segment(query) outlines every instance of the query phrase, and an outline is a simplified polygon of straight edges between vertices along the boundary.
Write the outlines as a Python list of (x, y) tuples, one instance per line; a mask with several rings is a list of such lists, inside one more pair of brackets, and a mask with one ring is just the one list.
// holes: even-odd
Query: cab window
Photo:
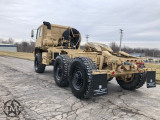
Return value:
[(37, 31), (37, 38), (41, 37), (42, 35), (42, 33), (43, 27), (40, 27)]

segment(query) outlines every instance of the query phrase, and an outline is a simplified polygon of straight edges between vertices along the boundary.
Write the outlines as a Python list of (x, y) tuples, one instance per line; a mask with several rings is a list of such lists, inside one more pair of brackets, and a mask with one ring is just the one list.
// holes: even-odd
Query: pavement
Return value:
[[(0, 57), (0, 120), (46, 120), (60, 120), (58, 119), (67, 120), (156, 120), (160, 119), (160, 84), (155, 88), (151, 88), (147, 89), (145, 84), (142, 88), (134, 91), (130, 91), (124, 90), (117, 84), (115, 79), (108, 83), (108, 95), (96, 97), (90, 98), (92, 99), (81, 100), (74, 97), (69, 87), (65, 88), (60, 88), (55, 84), (52, 71), (53, 71), (53, 66), (47, 66), (45, 72), (41, 74), (35, 73), (33, 66), (33, 61), (26, 60), (8, 57)], [(21, 104), (21, 113), (16, 117), (7, 117), (4, 113), (4, 103), (8, 101), (14, 99)]]

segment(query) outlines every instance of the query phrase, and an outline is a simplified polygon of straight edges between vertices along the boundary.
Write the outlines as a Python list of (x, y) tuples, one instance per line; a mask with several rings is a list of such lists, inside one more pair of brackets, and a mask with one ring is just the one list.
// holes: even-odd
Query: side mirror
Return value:
[(31, 38), (35, 37), (34, 36), (34, 30), (32, 30), (31, 33)]

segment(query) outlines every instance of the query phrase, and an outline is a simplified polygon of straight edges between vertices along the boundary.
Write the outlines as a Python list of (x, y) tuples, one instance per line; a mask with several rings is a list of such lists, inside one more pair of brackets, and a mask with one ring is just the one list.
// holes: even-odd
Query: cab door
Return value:
[(36, 47), (42, 47), (43, 37), (43, 26), (41, 26), (37, 29), (36, 40)]

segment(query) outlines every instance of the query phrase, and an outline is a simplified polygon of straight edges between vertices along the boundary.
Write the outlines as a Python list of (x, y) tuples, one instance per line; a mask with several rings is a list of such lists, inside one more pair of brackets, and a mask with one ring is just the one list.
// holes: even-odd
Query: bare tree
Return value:
[(13, 44), (14, 42), (15, 41), (11, 38), (8, 39), (8, 44)]
[(115, 42), (111, 42), (110, 45), (110, 46), (114, 52), (118, 52), (119, 51), (119, 47)]
[(1, 37), (0, 39), (0, 43), (2, 43), (3, 39)]
[(4, 44), (14, 44), (14, 40), (11, 38), (10, 38), (7, 40), (0, 39), (0, 42)]

